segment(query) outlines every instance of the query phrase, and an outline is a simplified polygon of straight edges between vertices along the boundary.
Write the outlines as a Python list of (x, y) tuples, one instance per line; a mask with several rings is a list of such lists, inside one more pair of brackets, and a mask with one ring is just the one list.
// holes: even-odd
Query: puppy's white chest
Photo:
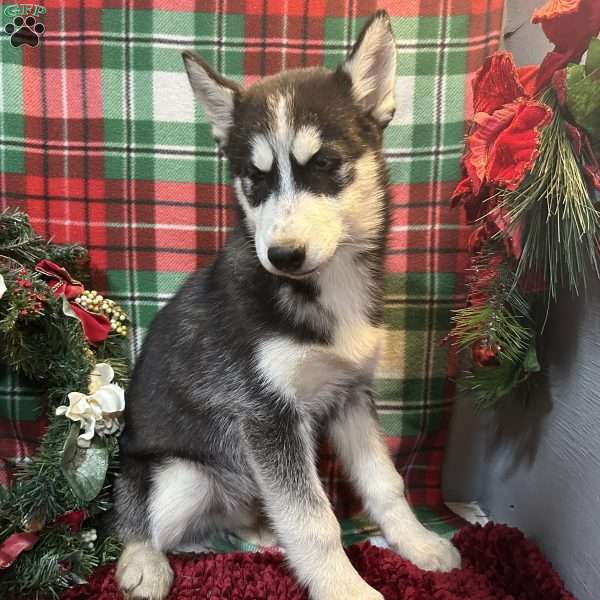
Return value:
[(289, 304), (293, 309), (299, 310), (310, 320), (321, 311), (334, 317), (334, 322), (331, 344), (304, 344), (284, 336), (276, 336), (260, 342), (257, 355), (258, 369), (264, 382), (288, 397), (309, 401), (320, 398), (343, 386), (350, 386), (358, 380), (373, 377), (383, 342), (384, 329), (371, 325), (367, 316), (369, 307), (373, 300), (370, 293), (370, 276), (366, 268), (358, 266), (352, 253), (340, 250), (329, 266), (324, 270), (319, 279), (320, 293), (317, 306), (312, 308), (316, 313), (307, 310), (301, 305)]
[(374, 374), (382, 344), (384, 331), (365, 322), (336, 331), (333, 344), (328, 345), (299, 343), (288, 337), (278, 336), (261, 342), (258, 347), (258, 369), (264, 383), (275, 388), (280, 393), (287, 397), (307, 401), (313, 400), (329, 390), (351, 384), (358, 379), (371, 378)]

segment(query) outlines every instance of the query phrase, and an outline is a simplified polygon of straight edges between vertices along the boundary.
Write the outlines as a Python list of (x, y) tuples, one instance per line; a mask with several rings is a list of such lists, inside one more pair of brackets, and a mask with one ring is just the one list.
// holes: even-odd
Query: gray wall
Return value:
[(600, 283), (596, 281), (589, 292), (589, 299), (563, 297), (554, 310), (544, 341), (546, 376), (533, 392), (529, 408), (517, 402), (501, 409), (497, 417), (485, 421), (485, 439), (480, 502), (493, 520), (517, 526), (539, 543), (565, 581), (568, 588), (578, 600), (597, 600), (600, 596)]
[[(595, 282), (586, 298), (563, 297), (553, 309), (543, 342), (545, 375), (539, 379), (529, 398), (518, 398), (493, 413), (477, 414), (467, 399), (459, 399), (453, 419), (445, 469), (444, 490), (447, 500), (460, 501), (478, 500), (493, 520), (517, 526), (538, 543), (564, 579), (567, 586), (578, 600), (597, 600), (600, 596), (600, 282)], [(539, 62), (546, 49), (545, 40), (536, 27), (520, 23), (527, 20), (536, 2), (508, 1), (506, 32), (518, 31), (506, 39), (506, 48), (512, 51), (518, 64)]]

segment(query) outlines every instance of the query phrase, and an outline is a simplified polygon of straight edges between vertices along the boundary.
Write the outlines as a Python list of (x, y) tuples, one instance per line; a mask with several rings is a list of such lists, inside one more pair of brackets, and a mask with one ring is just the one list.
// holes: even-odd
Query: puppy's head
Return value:
[(318, 67), (284, 72), (261, 80), (246, 89), (216, 73), (201, 57), (185, 51), (183, 57), (191, 85), (211, 124), (214, 137), (229, 159), (235, 189), (249, 234), (253, 237), (258, 257), (265, 269), (277, 275), (300, 278), (309, 276), (330, 261), (340, 247), (370, 249), (380, 240), (385, 217), (385, 170), (381, 154), (382, 133), (395, 111), (394, 93), (396, 61), (395, 43), (387, 14), (379, 11), (366, 24), (348, 58), (335, 72)]

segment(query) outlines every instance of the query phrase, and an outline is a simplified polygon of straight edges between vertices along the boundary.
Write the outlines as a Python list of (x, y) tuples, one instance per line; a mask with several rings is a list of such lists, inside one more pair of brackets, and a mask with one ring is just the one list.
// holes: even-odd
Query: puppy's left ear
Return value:
[(365, 25), (356, 42), (347, 60), (341, 65), (341, 69), (350, 76), (354, 98), (382, 127), (386, 127), (393, 117), (396, 108), (395, 95), (396, 56), (395, 42), (388, 13), (382, 10), (375, 13)]

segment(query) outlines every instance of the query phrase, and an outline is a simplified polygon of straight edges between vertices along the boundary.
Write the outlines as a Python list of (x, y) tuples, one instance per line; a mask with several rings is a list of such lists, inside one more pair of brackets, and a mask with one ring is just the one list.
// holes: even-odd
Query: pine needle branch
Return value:
[(574, 155), (561, 111), (553, 91), (548, 89), (541, 99), (553, 109), (554, 115), (550, 123), (543, 131), (540, 143), (540, 153), (530, 174), (516, 191), (505, 190), (501, 192), (502, 205), (506, 209), (513, 228), (522, 223), (524, 241), (522, 255), (516, 269), (517, 280), (527, 273), (540, 273), (547, 281), (549, 298), (556, 299), (560, 289), (567, 288), (577, 293), (588, 286), (590, 274), (600, 277), (600, 263), (598, 252), (600, 245), (600, 216), (593, 202), (590, 192), (582, 174), (578, 158)]

